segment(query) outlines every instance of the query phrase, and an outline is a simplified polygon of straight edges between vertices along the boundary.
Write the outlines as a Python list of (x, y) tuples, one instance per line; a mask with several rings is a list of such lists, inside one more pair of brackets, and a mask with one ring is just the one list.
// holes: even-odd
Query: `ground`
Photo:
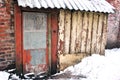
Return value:
[[(67, 68), (63, 71), (61, 71), (61, 72), (51, 76), (51, 77), (48, 78), (53, 80), (55, 79), (59, 79), (64, 80), (62, 79), (73, 80), (77, 79), (80, 80), (120, 80), (120, 49), (115, 48), (117, 49), (106, 50), (105, 52), (105, 56), (97, 55), (99, 54), (94, 54), (91, 56), (84, 58), (80, 63), (73, 66), (71, 66)], [(12, 70), (7, 72), (4, 71), (1, 71), (0, 74), (0, 80), (8, 80), (8, 78), (11, 78), (11, 80), (22, 80), (19, 77), (14, 74), (7, 73), (10, 72), (11, 72), (15, 69)], [(29, 78), (28, 80), (30, 80)], [(33, 80), (32, 78), (31, 80)]]

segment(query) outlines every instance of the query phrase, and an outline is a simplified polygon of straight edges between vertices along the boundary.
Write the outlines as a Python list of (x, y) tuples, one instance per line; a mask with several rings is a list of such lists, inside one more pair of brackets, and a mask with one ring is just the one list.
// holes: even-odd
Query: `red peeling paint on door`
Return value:
[(31, 58), (30, 51), (25, 51), (24, 49), (23, 54), (24, 54), (23, 57), (23, 71), (25, 74), (26, 70), (25, 66), (28, 64), (30, 64)]
[[(26, 74), (24, 73), (27, 73), (32, 72), (36, 74), (43, 72), (50, 72), (52, 74), (56, 73), (57, 69), (57, 53), (58, 29), (58, 14), (54, 10), (50, 10), (46, 11), (47, 10), (41, 10), (41, 12), (28, 11), (30, 10), (28, 9), (27, 11), (23, 10), (22, 12), (22, 9), (16, 5), (15, 8), (15, 24), (16, 30), (15, 28), (16, 40), (16, 67), (18, 71), (18, 72)], [(46, 23), (46, 28), (44, 27), (38, 27), (42, 25), (42, 24), (45, 25)], [(31, 30), (30, 27), (26, 27), (25, 29), (24, 25), (25, 26), (28, 25), (32, 27), (32, 28)], [(47, 22), (44, 24), (42, 23)], [(29, 18), (28, 16), (29, 14)], [(31, 26), (35, 26), (33, 27)], [(49, 29), (48, 27), (49, 25)], [(40, 22), (37, 22), (38, 21)], [(35, 28), (37, 29), (34, 29)], [(32, 42), (29, 42), (30, 41)], [(38, 45), (39, 44), (41, 45)]]

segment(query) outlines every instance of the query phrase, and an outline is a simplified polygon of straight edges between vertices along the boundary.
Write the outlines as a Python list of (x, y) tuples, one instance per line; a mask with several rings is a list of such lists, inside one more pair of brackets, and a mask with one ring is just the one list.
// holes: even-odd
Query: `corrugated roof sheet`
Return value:
[(101, 12), (108, 13), (114, 13), (114, 10), (115, 8), (109, 4), (106, 0), (17, 0), (19, 5), (20, 6), (25, 7), (29, 6), (31, 8), (35, 8), (35, 7), (40, 9), (41, 8), (56, 8), (61, 9), (59, 8), (74, 10), (79, 10), (84, 11), (82, 10), (87, 11)]

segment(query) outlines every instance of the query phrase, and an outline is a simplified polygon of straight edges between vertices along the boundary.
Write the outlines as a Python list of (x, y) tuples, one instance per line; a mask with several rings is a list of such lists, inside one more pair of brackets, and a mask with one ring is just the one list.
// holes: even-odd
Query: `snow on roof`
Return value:
[(42, 8), (54, 8), (61, 9), (59, 8), (74, 10), (89, 11), (93, 12), (91, 11), (97, 12), (112, 13), (114, 13), (114, 10), (115, 8), (109, 4), (106, 0), (16, 0), (18, 1), (18, 5), (23, 7), (27, 7), (27, 6), (31, 8), (35, 8), (35, 7), (39, 9)]

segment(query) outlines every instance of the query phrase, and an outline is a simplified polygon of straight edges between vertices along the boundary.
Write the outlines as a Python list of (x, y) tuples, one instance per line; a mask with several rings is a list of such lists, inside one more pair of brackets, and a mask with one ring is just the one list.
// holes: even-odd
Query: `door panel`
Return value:
[[(44, 49), (42, 50), (31, 50), (30, 55), (31, 53), (32, 58), (33, 58), (30, 63), (35, 66), (35, 65), (40, 64), (46, 64), (46, 60), (45, 51)], [(40, 57), (41, 57), (41, 58), (40, 59)]]
[(46, 34), (45, 32), (24, 32), (24, 48), (25, 50), (30, 49), (35, 49), (46, 48), (46, 36), (45, 38)]
[[(47, 60), (48, 60), (46, 56), (47, 56), (47, 50), (46, 52), (47, 46), (46, 47), (47, 43), (47, 33), (46, 35), (47, 31), (47, 14), (43, 13), (27, 12), (23, 12), (23, 64), (25, 65), (23, 65), (25, 72), (35, 72), (33, 73), (46, 72), (48, 70), (47, 63), (46, 59)], [(25, 59), (29, 59), (29, 61), (27, 60)]]
[[(49, 66), (49, 72), (52, 73), (52, 74), (57, 72), (57, 47), (58, 31), (58, 18), (59, 10), (47, 9), (40, 9), (35, 11), (35, 9), (31, 9), (20, 7), (16, 4), (14, 6), (14, 10), (15, 16), (14, 14), (15, 20), (15, 33), (16, 51), (16, 64), (17, 74), (32, 72), (37, 73), (41, 72), (46, 71), (48, 70), (48, 66)], [(33, 40), (31, 39), (34, 39), (34, 35), (39, 35), (40, 37), (35, 36), (35, 40)], [(44, 13), (39, 13), (36, 11), (42, 12)], [(45, 35), (47, 37), (42, 37)], [(38, 57), (40, 59), (37, 61)], [(24, 11), (28, 11), (29, 12), (24, 12)], [(48, 44), (46, 46), (45, 42), (46, 43)], [(39, 40), (36, 41), (36, 39), (37, 39)], [(40, 41), (41, 39), (41, 43)], [(43, 42), (44, 44), (42, 44)], [(46, 13), (48, 14), (45, 14)], [(39, 44), (41, 45), (38, 45)]]

